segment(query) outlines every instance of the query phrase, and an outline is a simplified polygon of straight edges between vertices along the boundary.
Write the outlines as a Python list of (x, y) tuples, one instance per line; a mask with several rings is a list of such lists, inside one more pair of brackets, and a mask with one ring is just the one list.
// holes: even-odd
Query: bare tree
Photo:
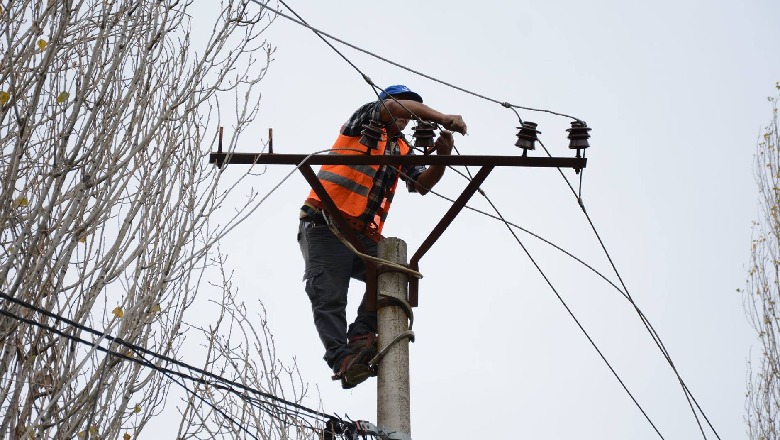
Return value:
[[(273, 337), (267, 326), (266, 312), (261, 303), (259, 319), (250, 317), (245, 306), (236, 302), (236, 296), (230, 279), (223, 273), (223, 297), (212, 305), (218, 317), (208, 328), (202, 327), (198, 328), (205, 340), (210, 341), (205, 358), (204, 368), (248, 389), (265, 390), (274, 397), (231, 392), (220, 386), (226, 383), (207, 384), (188, 393), (177, 438), (274, 438), (268, 433), (273, 433), (276, 437), (294, 439), (319, 438), (319, 431), (312, 421), (323, 421), (311, 413), (300, 413), (299, 409), (275, 399), (289, 393), (300, 398), (308, 393), (307, 385), (302, 382), (296, 366), (287, 367), (277, 360)], [(200, 419), (212, 423), (197, 423)], [(216, 407), (212, 402), (221, 402)]]
[[(780, 133), (778, 125), (778, 101), (780, 95), (769, 99), (772, 105), (772, 116), (758, 144), (755, 160), (755, 175), (758, 186), (760, 211), (758, 221), (754, 222), (754, 234), (751, 251), (751, 264), (746, 288), (744, 292), (744, 304), (749, 319), (758, 334), (761, 350), (757, 366), (749, 365), (748, 388), (746, 403), (749, 438), (755, 440), (767, 440), (780, 438), (780, 345), (780, 267)], [(780, 91), (780, 82), (776, 87)]]
[[(245, 0), (207, 2), (215, 11), (209, 23), (195, 22), (193, 0), (7, 0), (0, 9), (0, 147), (0, 297), (0, 438), (133, 438), (165, 407), (174, 378), (151, 367), (168, 368), (169, 362), (157, 358), (144, 365), (130, 360), (139, 355), (108, 336), (172, 359), (179, 359), (188, 308), (222, 259), (214, 248), (216, 241), (245, 217), (258, 203), (257, 193), (247, 195), (243, 204), (216, 223), (214, 215), (241, 179), (226, 184), (220, 170), (208, 165), (206, 155), (216, 142), (217, 127), (228, 117), (233, 123), (225, 149), (235, 148), (237, 138), (256, 115), (259, 96), (256, 89), (271, 60), (274, 48), (260, 37), (272, 20), (260, 7)], [(212, 289), (224, 296), (218, 321), (208, 330), (206, 367), (237, 375), (253, 374), (247, 385), (281, 393), (280, 374), (287, 374), (295, 385), (295, 370), (281, 370), (265, 326), (256, 333), (241, 304), (236, 304), (227, 276)], [(191, 395), (182, 402), (181, 436), (200, 436), (205, 432), (231, 437), (221, 418), (197, 412)], [(231, 414), (266, 438), (287, 438), (290, 429), (242, 413), (240, 398), (213, 403), (229, 408), (221, 416)], [(235, 345), (221, 335), (237, 332), (244, 338)], [(65, 317), (78, 325), (70, 325), (43, 312)], [(82, 326), (97, 329), (106, 337), (85, 332)], [(97, 351), (98, 345), (127, 357)], [(306, 388), (298, 385), (291, 390), (300, 397)]]

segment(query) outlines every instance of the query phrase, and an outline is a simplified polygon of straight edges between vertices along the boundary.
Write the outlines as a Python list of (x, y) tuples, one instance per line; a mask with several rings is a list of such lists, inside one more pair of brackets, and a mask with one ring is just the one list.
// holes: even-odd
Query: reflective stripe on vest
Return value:
[[(329, 195), (344, 214), (359, 219), (365, 212), (368, 202), (368, 196), (373, 184), (374, 177), (379, 169), (379, 165), (322, 165), (317, 175)], [(352, 137), (339, 135), (330, 154), (357, 155), (366, 154), (367, 147), (359, 143), (359, 137)], [(391, 187), (386, 190), (385, 197), (380, 206), (379, 212), (375, 213), (374, 222), (379, 232), (381, 231), (392, 201), (398, 180), (398, 173)], [(370, 151), (370, 155), (385, 155), (386, 139), (383, 133), (383, 140), (378, 143), (378, 148)], [(399, 154), (404, 155), (409, 153), (410, 148), (403, 139), (398, 138)], [(309, 193), (309, 199), (320, 200), (313, 190)]]
[(328, 182), (340, 186), (345, 189), (356, 193), (367, 198), (370, 190), (371, 189), (365, 187), (349, 178), (333, 172), (325, 170), (320, 170), (317, 175), (321, 182)]

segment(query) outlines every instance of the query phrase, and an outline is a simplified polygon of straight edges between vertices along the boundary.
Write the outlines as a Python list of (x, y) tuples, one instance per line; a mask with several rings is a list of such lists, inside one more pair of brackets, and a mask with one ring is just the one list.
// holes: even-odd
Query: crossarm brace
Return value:
[[(409, 265), (413, 270), (419, 271), (418, 262), (424, 255), (439, 238), (461, 210), (463, 209), (468, 201), (479, 188), (494, 167), (492, 166), (483, 166), (467, 186), (422, 244), (410, 260)], [(415, 278), (409, 278), (409, 302), (412, 307), (417, 307), (418, 303), (419, 279)]]

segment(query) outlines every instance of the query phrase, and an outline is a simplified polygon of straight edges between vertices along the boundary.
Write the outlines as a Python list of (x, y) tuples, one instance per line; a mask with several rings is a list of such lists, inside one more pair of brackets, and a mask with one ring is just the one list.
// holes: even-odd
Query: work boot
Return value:
[(374, 373), (368, 363), (373, 357), (369, 348), (365, 348), (357, 352), (349, 354), (342, 360), (339, 371), (331, 377), (334, 380), (340, 380), (343, 389), (349, 389), (353, 388), (367, 379)]
[(344, 357), (340, 365), (339, 371), (333, 376), (333, 380), (340, 380), (343, 389), (350, 389), (363, 382), (375, 373), (369, 364), (370, 360), (376, 355), (377, 350), (376, 335), (372, 333), (357, 335), (350, 337), (348, 343), (351, 353)]

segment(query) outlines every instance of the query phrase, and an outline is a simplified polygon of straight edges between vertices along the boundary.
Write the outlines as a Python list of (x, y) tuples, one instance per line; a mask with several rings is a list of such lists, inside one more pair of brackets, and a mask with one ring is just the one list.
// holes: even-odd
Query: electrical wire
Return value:
[[(630, 391), (627, 386), (581, 323), (533, 257), (512, 228), (512, 226), (517, 226), (507, 221), (500, 212), (497, 207), (484, 192), (480, 188), (480, 192), (496, 213), (497, 219), (504, 223), (507, 228), (533, 265), (553, 292), (561, 304), (595, 350), (633, 402), (661, 439), (665, 439), (660, 432), (641, 405)], [(531, 234), (562, 251), (576, 260), (581, 261), (568, 252), (535, 234)], [(586, 266), (609, 282), (604, 276), (588, 265), (583, 262)], [(614, 283), (609, 283), (616, 287)], [(524, 231), (524, 229), (517, 227)]]
[[(227, 226), (215, 239), (215, 241), (226, 235), (250, 216), (276, 191), (297, 171), (313, 156), (333, 151), (335, 149), (325, 149), (311, 153), (308, 155), (288, 173), (263, 196), (257, 203), (242, 216), (232, 223)], [(230, 158), (230, 152), (226, 157)]]
[(664, 438), (658, 429), (645, 411), (627, 387), (623, 381), (598, 347), (569, 307), (525, 246), (509, 225), (504, 219), (497, 208), (490, 199), (484, 196), (496, 213), (504, 222), (508, 229), (536, 269), (553, 292), (559, 301), (573, 320), (604, 362), (637, 407), (661, 439)]
[[(659, 336), (647, 318), (629, 294), (626, 286), (616, 268), (594, 224), (587, 213), (581, 198), (582, 171), (580, 175), (580, 192), (575, 191), (573, 187), (560, 168), (557, 169), (566, 182), (586, 217), (620, 282), (622, 289), (600, 272), (584, 261), (552, 242), (528, 230), (508, 221), (502, 217), (493, 215), (467, 205), (465, 208), (505, 223), (507, 227), (512, 226), (532, 236), (549, 245), (573, 259), (601, 278), (610, 285), (629, 301), (639, 316), (643, 324), (650, 334), (654, 342), (661, 351), (664, 357), (671, 367), (684, 391), (687, 402), (693, 414), (700, 431), (705, 439), (707, 438), (696, 411), (697, 408), (717, 438), (721, 440), (719, 435), (679, 373)], [(468, 180), (471, 181), (471, 174), (466, 166), (468, 177), (454, 167), (449, 167)], [(454, 204), (454, 200), (429, 189), (435, 195)], [(479, 193), (493, 206), (492, 202), (480, 188)], [(549, 157), (553, 157), (540, 140), (538, 140)]]
[[(719, 435), (679, 373), (657, 332), (644, 314), (632, 298), (595, 226), (586, 210), (581, 197), (581, 189), (583, 172), (579, 172), (579, 191), (575, 191), (570, 182), (561, 169), (557, 168), (562, 177), (577, 200), (579, 205), (586, 217), (599, 243), (606, 255), (621, 285), (622, 289), (604, 275), (588, 264), (559, 246), (538, 235), (504, 219), (482, 189), (478, 189), (480, 193), (494, 208), (499, 216), (495, 216), (467, 205), (464, 207), (471, 210), (503, 222), (507, 227), (511, 226), (521, 230), (562, 252), (593, 272), (613, 287), (631, 303), (651, 337), (674, 372), (684, 392), (686, 399), (701, 433), (705, 440), (707, 438), (696, 410), (701, 414), (716, 437), (720, 440)], [(472, 177), (467, 166), (468, 177), (454, 167), (448, 167), (470, 181)], [(454, 203), (454, 200), (429, 189), (429, 191), (442, 198)], [(540, 144), (548, 156), (552, 156), (540, 139)], [(461, 154), (455, 149), (456, 153)]]
[[(302, 19), (297, 19), (290, 16), (257, 0), (250, 0), (255, 4), (301, 26), (308, 28), (317, 34), (321, 39), (325, 40), (325, 37), (365, 54), (384, 62), (435, 82), (476, 97), (501, 105), (506, 108), (515, 108), (530, 111), (547, 113), (568, 118), (579, 121), (579, 118), (566, 114), (549, 110), (518, 105), (488, 97), (488, 96), (472, 91), (426, 74), (401, 64), (393, 61), (343, 40), (310, 25)], [(354, 68), (368, 81), (370, 81), (368, 77), (331, 44), (325, 41), (332, 48)], [(283, 0), (279, 1), (295, 15), (300, 18)]]
[[(184, 385), (175, 380), (172, 375), (180, 376), (198, 382), (199, 379), (155, 365), (141, 356), (132, 356), (99, 345), (95, 347), (99, 351), (106, 353), (106, 356), (113, 356), (128, 360), (153, 369), (164, 374), (189, 392), (191, 391)], [(72, 341), (86, 345), (93, 346), (93, 343), (44, 323), (39, 322), (32, 319), (19, 316), (5, 309), (0, 309), (0, 314), (5, 316), (30, 325), (33, 325), (63, 337)], [(232, 421), (232, 419), (219, 409), (209, 402), (205, 402), (219, 412)], [(86, 427), (88, 432), (91, 425), (91, 416)], [(61, 317), (55, 319), (65, 321), (67, 320)], [(133, 345), (123, 344), (119, 344), (130, 347)], [(256, 437), (247, 431), (247, 434)], [(242, 425), (235, 423), (240, 427)], [(97, 402), (98, 396), (95, 399)]]
[[(704, 439), (707, 438), (695, 409), (699, 411), (716, 437), (720, 440), (720, 436), (680, 375), (659, 335), (646, 316), (634, 301), (598, 231), (587, 211), (581, 196), (581, 191), (582, 177), (584, 170), (580, 172), (580, 188), (579, 192), (575, 191), (569, 180), (560, 168), (557, 169), (577, 201), (605, 255), (623, 290), (618, 289), (630, 303), (634, 309), (656, 345), (659, 349), (677, 378), (684, 392), (686, 398)], [(553, 156), (541, 141), (538, 141), (549, 158)], [(695, 404), (696, 409), (692, 408)]]
[[(583, 261), (551, 242), (519, 226), (485, 212), (478, 210), (467, 205), (465, 207), (474, 211), (501, 221), (508, 226), (513, 226), (543, 241), (577, 261), (600, 277), (624, 296), (631, 304), (656, 345), (672, 369), (684, 392), (685, 397), (704, 440), (707, 438), (696, 410), (701, 414), (716, 437), (720, 440), (720, 436), (684, 381), (676, 367), (657, 332), (630, 295), (596, 227), (586, 210), (581, 195), (584, 170), (579, 172), (579, 187), (577, 192), (561, 169), (557, 167), (557, 169), (577, 201), (608, 260), (621, 285), (622, 289), (605, 276)], [(465, 167), (468, 174), (468, 177), (451, 165), (450, 168), (469, 181), (473, 178), (468, 167)], [(548, 157), (553, 157), (541, 140), (537, 139)], [(481, 195), (492, 204), (483, 190), (479, 189)], [(439, 196), (453, 203), (453, 200), (433, 192)], [(518, 118), (522, 125), (522, 120), (518, 113)], [(456, 153), (460, 154), (456, 147)]]
[[(209, 372), (205, 370), (157, 353), (115, 337), (109, 336), (57, 314), (53, 313), (31, 304), (12, 297), (0, 291), (0, 297), (17, 305), (24, 307), (84, 332), (97, 336), (102, 336), (111, 343), (132, 350), (133, 356), (98, 345), (94, 348), (100, 351), (151, 368), (169, 376), (174, 375), (194, 382), (199, 384), (211, 386), (234, 394), (245, 400), (249, 396), (254, 395), (253, 400), (262, 405), (270, 405), (300, 414), (321, 422), (330, 420), (333, 416), (281, 398)], [(31, 319), (19, 316), (6, 309), (0, 309), (0, 314), (16, 320), (40, 327), (73, 341), (94, 347), (93, 343), (54, 327)], [(142, 354), (198, 374), (202, 376), (201, 378), (154, 364), (150, 361), (143, 358)], [(211, 378), (214, 382), (204, 379)]]
[[(372, 87), (377, 88), (370, 78), (328, 41), (326, 37), (370, 56), (430, 80), (482, 99), (499, 104), (514, 111), (522, 124), (522, 120), (516, 109), (548, 113), (580, 121), (580, 119), (570, 115), (548, 110), (516, 105), (488, 97), (425, 74), (361, 48), (311, 26), (282, 0), (279, 1), (296, 16), (297, 20), (257, 0), (251, 0), (256, 4), (275, 13), (295, 23), (310, 29), (359, 73)], [(693, 408), (693, 402), (719, 440), (720, 437), (683, 380), (673, 363), (669, 354), (657, 333), (631, 297), (624, 283), (595, 226), (587, 213), (581, 198), (583, 172), (579, 177), (579, 191), (575, 191), (571, 184), (559, 168), (558, 169), (577, 199), (579, 204), (619, 280), (622, 290), (597, 271), (572, 255), (564, 251), (568, 255), (580, 262), (606, 280), (629, 300), (677, 377), (684, 391), (703, 436), (706, 437), (696, 412)], [(511, 227), (486, 195), (480, 189), (480, 192), (488, 201), (516, 239), (543, 277), (594, 347), (599, 353), (637, 405), (639, 405), (598, 349), (555, 289), (528, 252)], [(640, 405), (639, 409), (647, 417)], [(540, 141), (548, 155), (548, 151)], [(417, 120), (416, 115), (410, 112)]]
[[(535, 238), (548, 245), (572, 259), (595, 274), (619, 292), (625, 294), (615, 283), (589, 264), (580, 258), (553, 242), (517, 224), (490, 213), (465, 204), (464, 208), (479, 214), (499, 221), (517, 229)], [(455, 200), (431, 189), (430, 193), (451, 203), (455, 203)]]
[[(378, 101), (380, 101), (383, 107), (387, 110), (384, 100), (380, 99), (380, 92), (383, 90), (373, 82), (371, 78), (324, 37), (322, 35), (330, 36), (312, 27), (296, 12), (286, 3), (282, 0), (279, 1), (297, 17), (298, 21), (284, 14), (279, 11), (269, 7), (265, 4), (260, 3), (258, 0), (250, 0), (262, 7), (270, 10), (284, 17), (310, 29), (326, 44), (334, 51), (355, 70), (360, 74), (366, 83), (370, 86)], [(388, 97), (397, 103), (412, 116), (418, 122), (423, 120), (393, 96)], [(394, 124), (396, 117), (388, 110)], [(335, 41), (341, 41), (337, 39)]]

